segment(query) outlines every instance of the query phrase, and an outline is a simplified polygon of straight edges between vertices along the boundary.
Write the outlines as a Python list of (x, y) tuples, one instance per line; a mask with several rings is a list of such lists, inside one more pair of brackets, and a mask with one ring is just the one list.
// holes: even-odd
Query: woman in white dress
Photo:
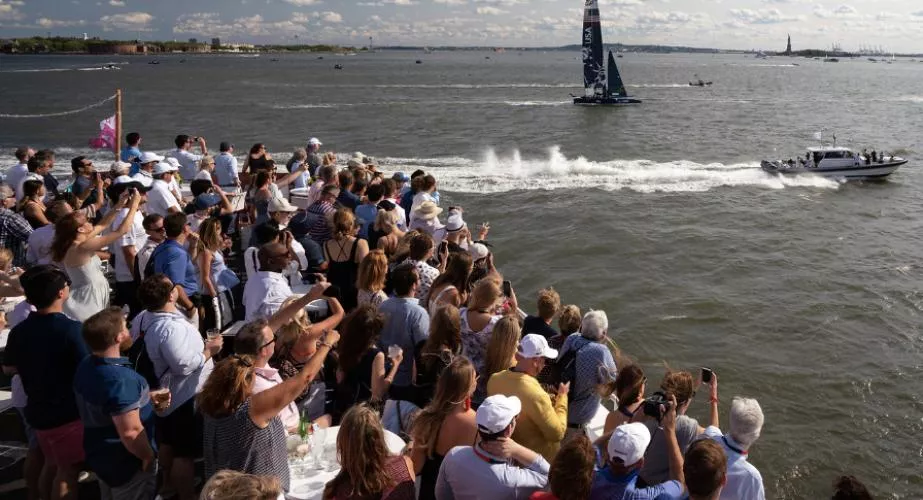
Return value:
[[(101, 269), (101, 261), (95, 253), (116, 242), (131, 229), (135, 214), (143, 196), (135, 190), (130, 194), (123, 194), (118, 203), (96, 226), (92, 225), (82, 213), (74, 212), (60, 219), (55, 226), (55, 237), (52, 244), (52, 256), (54, 261), (62, 266), (72, 281), (70, 295), (64, 306), (64, 313), (77, 321), (83, 321), (109, 306), (109, 284)], [(123, 208), (128, 208), (128, 213), (116, 230), (103, 236), (99, 235), (108, 227)]]

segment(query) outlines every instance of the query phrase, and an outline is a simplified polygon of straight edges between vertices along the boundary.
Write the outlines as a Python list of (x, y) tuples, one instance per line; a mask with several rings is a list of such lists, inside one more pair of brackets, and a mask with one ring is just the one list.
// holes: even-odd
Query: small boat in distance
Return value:
[(585, 93), (583, 97), (574, 96), (573, 102), (577, 105), (616, 105), (639, 104), (641, 100), (628, 96), (618, 70), (613, 53), (609, 50), (607, 67), (603, 67), (603, 47), (600, 18), (597, 0), (586, 0), (585, 5), (582, 44), (582, 57), (584, 69), (584, 81)]
[(700, 78), (696, 73), (694, 76), (697, 80), (689, 82), (689, 86), (694, 86), (703, 87), (710, 86), (714, 83), (711, 81), (705, 81)]
[(833, 146), (809, 147), (805, 156), (799, 156), (797, 160), (765, 160), (761, 162), (761, 168), (766, 172), (783, 175), (812, 174), (830, 178), (850, 180), (873, 179), (883, 179), (909, 161), (893, 155), (887, 156), (883, 153), (874, 153), (867, 155), (856, 153), (847, 148)]

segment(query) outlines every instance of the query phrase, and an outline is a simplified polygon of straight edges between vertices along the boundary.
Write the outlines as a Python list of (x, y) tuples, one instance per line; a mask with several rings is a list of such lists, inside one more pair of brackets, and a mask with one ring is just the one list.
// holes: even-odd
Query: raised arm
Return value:
[[(135, 214), (141, 201), (141, 197), (139, 193), (135, 192), (130, 201), (129, 211), (119, 227), (114, 231), (102, 236), (98, 236), (100, 232), (108, 226), (108, 224), (95, 226), (89, 237), (80, 245), (81, 250), (93, 252), (101, 250), (116, 241), (129, 231), (133, 223)], [(110, 224), (115, 215), (114, 214), (120, 210), (119, 206), (104, 217), (104, 223), (108, 218)], [(112, 218), (108, 217), (112, 213)]]
[(250, 419), (260, 428), (265, 428), (271, 419), (303, 392), (305, 388), (323, 367), (324, 362), (332, 347), (339, 339), (339, 333), (334, 330), (327, 333), (326, 338), (321, 341), (316, 352), (297, 375), (287, 379), (280, 384), (252, 396), (249, 412)]
[(297, 313), (311, 302), (323, 297), (324, 291), (331, 285), (325, 281), (316, 283), (307, 294), (296, 301), (281, 309), (268, 318), (267, 322), (269, 327), (272, 331), (276, 331), (291, 320)]
[(275, 182), (277, 186), (285, 186), (293, 182), (300, 177), (303, 173), (308, 168), (307, 163), (302, 163), (299, 167), (280, 179), (277, 179)]
[(311, 325), (310, 331), (312, 335), (316, 333), (319, 335), (321, 331), (334, 329), (342, 321), (345, 316), (345, 311), (337, 298), (329, 297), (326, 300), (329, 311), (329, 316), (321, 322)]
[(671, 394), (670, 399), (670, 408), (665, 412), (661, 423), (665, 440), (666, 442), (670, 473), (670, 479), (677, 481), (685, 488), (685, 483), (683, 469), (683, 456), (676, 435), (676, 399)]

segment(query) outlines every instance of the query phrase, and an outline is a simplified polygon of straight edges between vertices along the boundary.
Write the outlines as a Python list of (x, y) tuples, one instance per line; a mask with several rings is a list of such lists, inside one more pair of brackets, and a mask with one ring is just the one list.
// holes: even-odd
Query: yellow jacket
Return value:
[(567, 418), (568, 400), (566, 394), (555, 397), (553, 402), (551, 397), (541, 386), (536, 378), (527, 374), (509, 370), (492, 374), (487, 385), (488, 396), (499, 394), (518, 397), (523, 405), (512, 438), (518, 443), (540, 454), (550, 463), (558, 450), (567, 430)]

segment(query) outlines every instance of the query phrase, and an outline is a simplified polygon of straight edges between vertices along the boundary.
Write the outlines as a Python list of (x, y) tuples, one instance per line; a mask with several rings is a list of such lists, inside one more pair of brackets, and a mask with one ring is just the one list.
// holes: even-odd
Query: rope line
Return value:
[(113, 95), (93, 104), (74, 110), (52, 113), (28, 115), (12, 114), (4, 114), (0, 113), (0, 118), (12, 118), (23, 119), (40, 118), (57, 117), (75, 114), (101, 106), (115, 99), (117, 94), (113, 94)]

